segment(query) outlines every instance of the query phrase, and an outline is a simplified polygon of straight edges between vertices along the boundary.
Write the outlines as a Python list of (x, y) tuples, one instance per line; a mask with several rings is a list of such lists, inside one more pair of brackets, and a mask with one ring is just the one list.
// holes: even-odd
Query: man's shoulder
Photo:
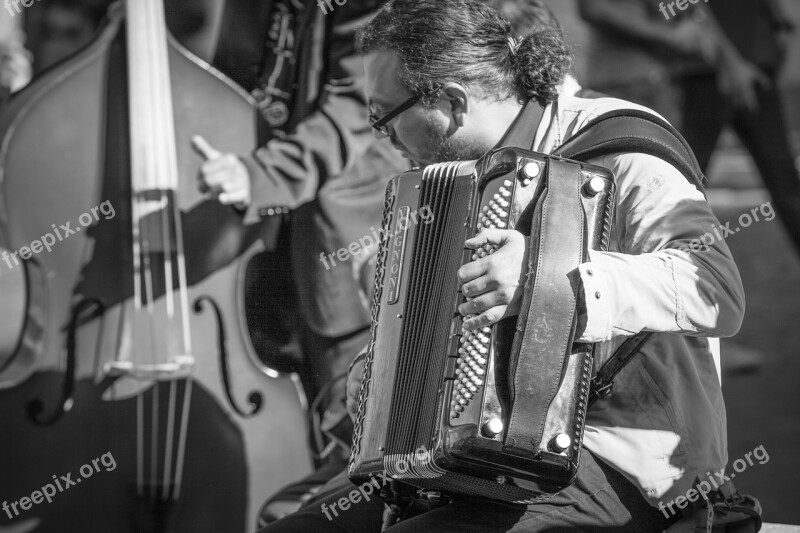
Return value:
[[(684, 176), (674, 162), (649, 153), (633, 151), (607, 154), (590, 160), (588, 162), (611, 170), (616, 177), (617, 184), (621, 191), (636, 190), (640, 189), (644, 192), (659, 188), (665, 183), (688, 194), (698, 190)], [(559, 99), (559, 117), (562, 142), (566, 142), (594, 119), (609, 112), (623, 110), (643, 111), (667, 122), (662, 116), (647, 107), (627, 101), (606, 96), (584, 98), (577, 96), (562, 95)], [(619, 136), (625, 135), (625, 131), (620, 131)]]
[(635, 103), (603, 95), (587, 98), (579, 96), (562, 95), (558, 101), (560, 122), (564, 140), (568, 139), (594, 119), (608, 112), (622, 110), (633, 110), (644, 111), (664, 120), (662, 116), (651, 109)]

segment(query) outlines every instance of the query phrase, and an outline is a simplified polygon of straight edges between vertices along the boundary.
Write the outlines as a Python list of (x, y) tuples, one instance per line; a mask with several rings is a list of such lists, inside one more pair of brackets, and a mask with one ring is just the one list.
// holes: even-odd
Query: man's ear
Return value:
[(449, 108), (448, 110), (454, 122), (457, 127), (464, 127), (466, 121), (466, 117), (469, 112), (470, 106), (469, 99), (469, 95), (465, 87), (460, 84), (451, 82), (444, 85), (442, 92), (445, 101)]

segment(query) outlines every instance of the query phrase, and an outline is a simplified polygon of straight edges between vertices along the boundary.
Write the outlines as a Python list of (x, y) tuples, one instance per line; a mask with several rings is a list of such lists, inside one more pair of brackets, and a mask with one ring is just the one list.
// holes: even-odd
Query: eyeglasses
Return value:
[(409, 98), (394, 109), (379, 119), (373, 112), (370, 112), (368, 119), (372, 127), (385, 137), (389, 135), (387, 124), (396, 117), (413, 106), (423, 97), (420, 93)]

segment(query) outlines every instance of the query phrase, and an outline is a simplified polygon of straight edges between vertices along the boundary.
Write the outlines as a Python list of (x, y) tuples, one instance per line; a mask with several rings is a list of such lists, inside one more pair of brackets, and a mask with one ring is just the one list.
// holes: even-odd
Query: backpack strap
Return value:
[[(554, 155), (585, 162), (606, 156), (628, 153), (641, 153), (660, 158), (679, 170), (687, 180), (703, 192), (707, 182), (696, 158), (687, 142), (675, 128), (665, 121), (648, 112), (630, 109), (622, 109), (603, 114), (594, 119), (553, 152)], [(600, 369), (590, 384), (589, 405), (611, 393), (614, 379), (627, 363), (631, 361), (650, 337), (653, 332), (640, 332), (626, 340)]]

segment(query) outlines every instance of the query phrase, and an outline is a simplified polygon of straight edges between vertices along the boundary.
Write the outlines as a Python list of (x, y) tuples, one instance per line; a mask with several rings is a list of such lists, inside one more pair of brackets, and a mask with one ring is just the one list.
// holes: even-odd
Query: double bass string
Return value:
[[(137, 400), (137, 452), (139, 493), (144, 494), (144, 464), (149, 460), (149, 495), (166, 500), (178, 498), (182, 479), (192, 386), (192, 374), (186, 371), (192, 354), (187, 281), (179, 211), (177, 201), (178, 176), (171, 90), (164, 24), (163, 6), (159, 0), (144, 0), (126, 3), (129, 28), (128, 45), (131, 91), (131, 134), (133, 159), (134, 268), (137, 308), (142, 301), (147, 314), (152, 347), (150, 371), (144, 373), (156, 381), (152, 395), (149, 457), (144, 447), (145, 424), (143, 394)], [(177, 340), (173, 338), (175, 328), (167, 327), (164, 331), (166, 339), (155, 339), (157, 325), (153, 269), (163, 267), (164, 302), (168, 325), (179, 319), (181, 334)], [(165, 379), (170, 380), (163, 456), (162, 489), (157, 497), (160, 403), (158, 382)], [(187, 377), (179, 416), (177, 402), (177, 378)], [(158, 216), (160, 227), (144, 222), (146, 216)], [(177, 446), (175, 440), (175, 423), (179, 424)], [(154, 251), (161, 253), (159, 266)], [(173, 270), (177, 267), (177, 289)], [(180, 299), (177, 307), (175, 300), (176, 291)]]
[[(189, 320), (189, 311), (188, 284), (187, 280), (182, 227), (179, 208), (176, 199), (173, 199), (173, 215), (176, 243), (176, 258), (178, 266), (178, 273), (182, 321), (183, 343), (185, 351), (183, 355), (192, 355), (191, 334)], [(183, 471), (190, 405), (193, 382), (192, 374), (187, 377), (184, 391), (183, 410), (181, 417), (181, 427), (179, 431), (179, 438), (176, 469), (175, 474), (175, 489), (173, 497), (176, 501), (180, 495)]]

